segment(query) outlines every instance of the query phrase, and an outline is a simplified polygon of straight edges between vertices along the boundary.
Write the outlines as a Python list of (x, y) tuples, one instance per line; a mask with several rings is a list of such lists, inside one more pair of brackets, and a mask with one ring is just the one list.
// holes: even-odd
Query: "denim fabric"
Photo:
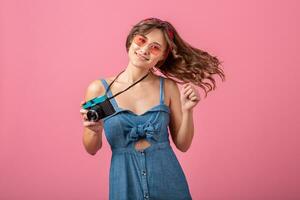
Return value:
[[(190, 193), (186, 178), (181, 166), (170, 144), (169, 138), (168, 127), (170, 116), (170, 110), (168, 106), (164, 104), (164, 89), (163, 91), (164, 78), (160, 76), (160, 100), (159, 104), (153, 107), (144, 113), (139, 115), (127, 109), (120, 108), (114, 98), (110, 100), (116, 111), (113, 115), (108, 116), (103, 119), (105, 135), (112, 151), (109, 179), (109, 200), (115, 200), (188, 200), (192, 199)], [(135, 142), (142, 138), (146, 138), (152, 145), (143, 150), (139, 150), (135, 149)], [(101, 81), (106, 89), (109, 84), (102, 78)], [(112, 96), (110, 89), (107, 95)]]

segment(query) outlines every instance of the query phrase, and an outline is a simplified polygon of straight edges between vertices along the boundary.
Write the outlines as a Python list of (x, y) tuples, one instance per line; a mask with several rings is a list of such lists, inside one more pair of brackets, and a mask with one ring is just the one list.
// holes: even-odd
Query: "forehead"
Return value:
[(163, 46), (166, 46), (166, 41), (162, 31), (159, 29), (154, 29), (152, 30), (148, 33), (144, 34), (144, 37), (145, 35), (148, 39), (150, 43), (153, 42), (157, 42)]

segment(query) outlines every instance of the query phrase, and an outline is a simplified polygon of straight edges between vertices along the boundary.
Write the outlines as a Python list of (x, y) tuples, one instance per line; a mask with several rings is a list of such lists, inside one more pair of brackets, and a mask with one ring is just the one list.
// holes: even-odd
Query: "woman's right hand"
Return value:
[(80, 104), (81, 107), (80, 112), (81, 115), (83, 119), (83, 123), (84, 127), (85, 127), (91, 130), (96, 133), (98, 133), (102, 130), (103, 126), (103, 122), (100, 118), (100, 120), (96, 122), (90, 121), (87, 119), (87, 115), (86, 115), (88, 111), (88, 110), (82, 108), (82, 106), (85, 102), (86, 101), (82, 101)]

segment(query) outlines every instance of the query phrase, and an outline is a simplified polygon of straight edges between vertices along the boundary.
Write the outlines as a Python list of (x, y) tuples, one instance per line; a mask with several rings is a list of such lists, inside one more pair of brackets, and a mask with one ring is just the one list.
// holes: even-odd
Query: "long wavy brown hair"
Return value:
[[(211, 55), (205, 51), (194, 47), (189, 44), (181, 38), (176, 30), (172, 24), (166, 21), (163, 21), (157, 18), (147, 18), (134, 25), (127, 37), (126, 44), (126, 48), (127, 52), (128, 52), (134, 36), (137, 34), (147, 34), (152, 30), (156, 28), (162, 30), (168, 46), (164, 59), (160, 61), (156, 64), (155, 68), (167, 77), (171, 79), (180, 84), (191, 82), (196, 85), (202, 88), (205, 92), (205, 98), (208, 92), (215, 90), (216, 86), (216, 82), (212, 75), (216, 74), (221, 77), (222, 81), (226, 79), (223, 71), (220, 67), (221, 63), (217, 57)], [(156, 70), (152, 70), (153, 72)]]

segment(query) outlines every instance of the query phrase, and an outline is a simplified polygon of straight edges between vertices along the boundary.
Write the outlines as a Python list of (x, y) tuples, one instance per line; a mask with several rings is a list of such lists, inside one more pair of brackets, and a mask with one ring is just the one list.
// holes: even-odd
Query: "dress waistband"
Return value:
[(151, 146), (148, 147), (142, 150), (139, 150), (135, 149), (135, 144), (134, 142), (127, 147), (111, 148), (113, 154), (118, 153), (128, 152), (139, 153), (144, 153), (160, 149), (169, 148), (171, 148), (170, 142), (168, 140), (167, 142), (155, 143), (151, 143)]

